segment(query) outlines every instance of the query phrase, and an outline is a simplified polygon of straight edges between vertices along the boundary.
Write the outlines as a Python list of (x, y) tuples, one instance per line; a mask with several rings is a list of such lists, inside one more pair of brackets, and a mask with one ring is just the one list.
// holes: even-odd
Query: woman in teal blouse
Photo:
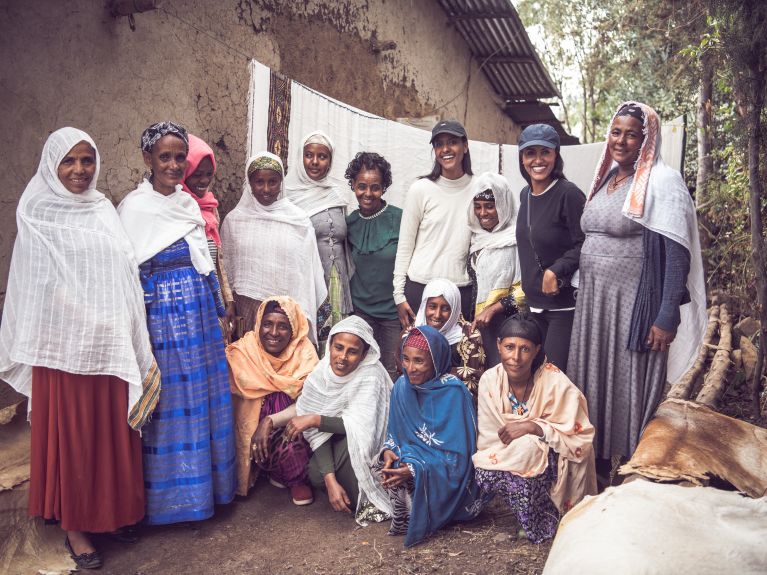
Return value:
[(396, 356), (399, 348), (401, 327), (392, 293), (393, 275), (402, 210), (385, 202), (381, 197), (392, 182), (391, 165), (379, 154), (368, 152), (359, 152), (348, 166), (345, 175), (358, 200), (359, 208), (346, 217), (347, 235), (355, 268), (350, 284), (354, 313), (365, 320), (373, 329), (374, 336), (381, 349), (381, 361), (392, 379), (396, 380)]

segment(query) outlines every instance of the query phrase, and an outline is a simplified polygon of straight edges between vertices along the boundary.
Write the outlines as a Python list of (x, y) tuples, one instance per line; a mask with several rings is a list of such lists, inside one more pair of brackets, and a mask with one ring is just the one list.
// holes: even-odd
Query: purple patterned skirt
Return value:
[(549, 453), (547, 469), (538, 476), (530, 478), (521, 477), (508, 471), (475, 469), (475, 478), (483, 494), (500, 496), (508, 505), (525, 531), (529, 540), (536, 544), (553, 537), (556, 532), (559, 519), (559, 513), (549, 496), (549, 491), (557, 476), (557, 455), (552, 448)]
[[(288, 487), (309, 483), (307, 473), (311, 450), (303, 435), (297, 440), (287, 443), (283, 441), (283, 428), (277, 428), (272, 431), (269, 438), (269, 457), (257, 466), (267, 473), (271, 479)], [(287, 394), (280, 392), (274, 392), (264, 398), (260, 414), (260, 419), (279, 412), (295, 403)]]

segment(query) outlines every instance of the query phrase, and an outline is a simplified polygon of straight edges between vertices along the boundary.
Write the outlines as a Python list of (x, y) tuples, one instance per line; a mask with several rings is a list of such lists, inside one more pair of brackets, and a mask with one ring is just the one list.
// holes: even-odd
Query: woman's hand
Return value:
[(402, 328), (404, 329), (409, 326), (413, 324), (416, 316), (412, 309), (406, 301), (405, 301), (397, 305), (398, 316)]
[(652, 351), (659, 351), (663, 352), (667, 350), (675, 338), (676, 332), (668, 331), (662, 329), (654, 325), (650, 329), (646, 342), (646, 344), (650, 347)]
[(542, 283), (542, 291), (544, 295), (551, 296), (556, 296), (559, 292), (558, 279), (555, 273), (548, 268), (544, 273)]
[(255, 461), (259, 463), (265, 462), (269, 455), (268, 448), (269, 438), (273, 429), (273, 422), (270, 417), (266, 416), (261, 419), (252, 437), (251, 444), (251, 452)]
[(229, 302), (226, 306), (226, 313), (223, 321), (224, 325), (224, 337), (227, 344), (231, 342), (236, 328), (236, 311), (234, 302)]
[(283, 437), (286, 442), (290, 442), (296, 440), (307, 429), (319, 427), (321, 420), (321, 416), (318, 414), (309, 414), (305, 415), (293, 417), (286, 426)]
[(531, 421), (512, 421), (507, 423), (498, 430), (498, 435), (502, 442), (507, 445), (517, 438), (530, 434), (535, 435), (539, 437), (543, 437), (543, 430), (535, 423)]
[(489, 325), (493, 318), (498, 312), (502, 311), (503, 307), (500, 302), (496, 302), (489, 306), (485, 307), (481, 313), (477, 315), (471, 325), (470, 331), (472, 332), (479, 328), (485, 328)]
[(347, 493), (337, 480), (334, 473), (329, 473), (324, 476), (324, 480), (328, 495), (329, 501), (334, 511), (341, 512), (351, 513), (350, 507), (352, 503)]
[(398, 468), (392, 468), (394, 462), (400, 459), (393, 451), (387, 449), (383, 452), (382, 457), (384, 465), (381, 471), (385, 478), (381, 485), (386, 488), (392, 488), (406, 484), (411, 477), (410, 469), (405, 465)]

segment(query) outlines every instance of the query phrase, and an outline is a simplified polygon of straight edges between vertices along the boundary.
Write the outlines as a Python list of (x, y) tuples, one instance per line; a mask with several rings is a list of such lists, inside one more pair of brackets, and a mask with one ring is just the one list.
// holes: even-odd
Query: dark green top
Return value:
[(355, 309), (375, 318), (385, 320), (394, 320), (398, 318), (396, 305), (393, 298), (393, 274), (397, 248), (402, 210), (385, 202), (381, 212), (369, 218), (363, 217), (357, 209), (346, 217), (347, 227), (347, 237), (351, 250), (351, 254), (355, 267), (355, 272), (351, 279), (350, 284), (353, 304)]

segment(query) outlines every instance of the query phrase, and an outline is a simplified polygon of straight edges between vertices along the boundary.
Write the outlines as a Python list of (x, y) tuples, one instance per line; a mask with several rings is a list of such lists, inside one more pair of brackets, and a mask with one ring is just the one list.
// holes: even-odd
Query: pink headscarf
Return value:
[(199, 205), (202, 216), (205, 221), (205, 232), (207, 237), (214, 240), (215, 243), (220, 249), (221, 245), (221, 241), (219, 233), (219, 221), (216, 214), (216, 209), (219, 203), (209, 188), (201, 198), (191, 191), (186, 184), (186, 180), (197, 168), (202, 160), (206, 157), (210, 157), (213, 166), (214, 174), (216, 169), (216, 163), (214, 153), (208, 144), (198, 137), (188, 133), (189, 142), (189, 146), (187, 158), (187, 166), (184, 175), (182, 186), (183, 190), (191, 195)]

